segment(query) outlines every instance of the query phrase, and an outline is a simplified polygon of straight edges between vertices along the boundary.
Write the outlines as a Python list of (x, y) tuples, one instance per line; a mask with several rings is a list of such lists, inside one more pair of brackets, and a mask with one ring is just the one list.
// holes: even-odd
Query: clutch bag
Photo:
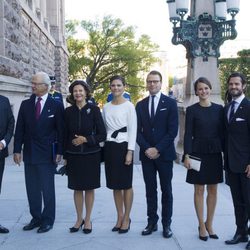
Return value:
[(192, 169), (198, 172), (200, 171), (201, 162), (201, 158), (196, 157), (191, 155), (189, 155), (190, 165), (191, 169)]

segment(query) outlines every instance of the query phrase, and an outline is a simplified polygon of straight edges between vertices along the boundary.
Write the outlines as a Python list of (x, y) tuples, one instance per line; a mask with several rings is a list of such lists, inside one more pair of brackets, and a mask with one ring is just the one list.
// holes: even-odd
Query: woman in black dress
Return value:
[[(212, 87), (210, 82), (206, 78), (202, 77), (195, 81), (194, 86), (195, 93), (199, 98), (199, 102), (192, 105), (187, 108), (186, 115), (184, 142), (184, 165), (188, 170), (186, 180), (189, 184), (194, 184), (194, 202), (199, 224), (199, 238), (204, 241), (208, 240), (207, 231), (210, 238), (218, 239), (218, 236), (214, 233), (212, 224), (217, 200), (217, 184), (223, 182), (222, 150), (223, 146), (223, 106), (210, 102), (210, 95)], [(191, 168), (189, 155), (195, 156), (201, 159), (201, 165), (199, 173)], [(207, 185), (207, 215), (204, 223), (204, 195), (205, 185)]]
[[(92, 225), (90, 219), (92, 209), (94, 201), (94, 189), (99, 188), (100, 186), (100, 164), (101, 156), (99, 143), (106, 139), (106, 130), (100, 111), (98, 107), (87, 102), (86, 100), (89, 99), (90, 91), (88, 86), (83, 80), (76, 80), (69, 86), (70, 96), (70, 101), (74, 104), (65, 110), (65, 152), (64, 156), (68, 178), (68, 188), (74, 190), (74, 201), (77, 214), (77, 219), (75, 225), (70, 228), (70, 232), (77, 232), (84, 223), (83, 233), (91, 233), (92, 229)], [(85, 200), (86, 210), (85, 220), (82, 216), (84, 200)], [(85, 192), (85, 198), (84, 195), (84, 190)]]

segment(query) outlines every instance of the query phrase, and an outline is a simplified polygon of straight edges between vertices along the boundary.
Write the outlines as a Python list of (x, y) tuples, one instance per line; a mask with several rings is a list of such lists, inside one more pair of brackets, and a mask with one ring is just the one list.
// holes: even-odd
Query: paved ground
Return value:
[(229, 246), (225, 245), (224, 241), (232, 236), (235, 229), (232, 203), (228, 187), (224, 184), (219, 184), (218, 202), (214, 224), (215, 231), (221, 239), (217, 240), (209, 239), (206, 243), (198, 239), (197, 222), (193, 205), (193, 187), (185, 182), (186, 170), (180, 165), (174, 165), (173, 191), (174, 195), (174, 211), (172, 229), (174, 234), (171, 239), (164, 239), (162, 236), (161, 226), (159, 223), (159, 230), (149, 236), (141, 236), (141, 230), (146, 226), (146, 213), (144, 184), (140, 165), (134, 166), (134, 201), (131, 216), (131, 230), (126, 234), (120, 235), (111, 231), (116, 219), (116, 214), (111, 191), (105, 188), (104, 171), (102, 171), (102, 187), (96, 191), (96, 195), (92, 219), (93, 225), (93, 232), (87, 236), (81, 232), (70, 234), (68, 230), (75, 223), (75, 212), (72, 197), (72, 191), (67, 189), (67, 180), (65, 176), (56, 176), (56, 188), (57, 204), (56, 219), (53, 230), (43, 234), (37, 234), (35, 230), (28, 232), (23, 231), (22, 228), (30, 219), (24, 183), (23, 166), (17, 167), (13, 164), (12, 157), (8, 157), (3, 181), (2, 192), (0, 199), (0, 223), (10, 229), (10, 233), (5, 235), (0, 235), (0, 249), (12, 250), (16, 249), (21, 250), (27, 249), (36, 250), (44, 249), (51, 250), (68, 249), (123, 250), (138, 249), (149, 250), (153, 249), (158, 250), (164, 249), (173, 250), (181, 249), (186, 250), (200, 250), (245, 249), (245, 242), (234, 246)]

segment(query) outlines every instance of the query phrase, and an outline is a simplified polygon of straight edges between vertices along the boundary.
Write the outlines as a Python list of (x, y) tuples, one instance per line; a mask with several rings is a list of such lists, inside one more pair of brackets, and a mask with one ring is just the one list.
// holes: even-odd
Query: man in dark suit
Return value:
[[(22, 228), (26, 231), (39, 227), (37, 233), (43, 233), (49, 231), (53, 226), (55, 218), (55, 189), (54, 184), (55, 164), (61, 160), (63, 135), (63, 107), (62, 103), (54, 100), (48, 94), (50, 87), (50, 78), (45, 72), (39, 72), (32, 77), (32, 88), (33, 94), (29, 99), (22, 102), (19, 110), (14, 139), (14, 160), (16, 164), (20, 165), (21, 161), (21, 151), (23, 145), (23, 156), (25, 175), (25, 181), (27, 194), (32, 220), (27, 225)], [(53, 157), (52, 143), (57, 142), (57, 152), (56, 157)]]
[[(230, 245), (248, 241), (248, 222), (250, 218), (250, 103), (244, 95), (244, 91), (246, 87), (246, 79), (241, 73), (235, 72), (230, 75), (228, 79), (228, 92), (232, 97), (232, 101), (225, 106), (225, 119), (226, 133), (225, 156), (225, 170), (227, 171), (228, 181), (232, 196), (234, 208), (235, 218), (237, 228), (234, 237), (231, 239), (224, 242)], [(250, 250), (250, 240), (245, 248)]]
[(176, 101), (166, 96), (161, 93), (162, 79), (160, 72), (156, 71), (152, 71), (146, 76), (147, 88), (150, 94), (150, 95), (141, 101), (136, 106), (138, 125), (137, 143), (140, 145), (140, 158), (142, 165), (143, 174), (146, 190), (147, 209), (148, 223), (146, 227), (142, 232), (142, 235), (148, 235), (157, 230), (158, 215), (157, 214), (157, 171), (159, 176), (162, 194), (162, 215), (163, 235), (165, 238), (169, 238), (173, 235), (170, 227), (173, 207), (172, 184), (171, 184), (173, 173), (173, 162), (176, 158), (176, 154), (174, 144), (174, 140), (178, 131), (178, 114)]
[[(9, 101), (9, 99), (5, 97), (0, 95), (0, 193), (1, 191), (2, 180), (4, 169), (5, 163), (5, 159), (8, 155), (8, 147), (7, 147), (12, 137), (14, 129), (14, 125), (15, 121), (14, 118)], [(9, 231), (8, 229), (0, 225), (0, 233), (8, 233)]]

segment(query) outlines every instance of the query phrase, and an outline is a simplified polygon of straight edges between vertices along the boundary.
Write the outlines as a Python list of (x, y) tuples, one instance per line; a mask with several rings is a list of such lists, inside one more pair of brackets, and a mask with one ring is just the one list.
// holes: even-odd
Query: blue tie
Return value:
[(230, 105), (231, 107), (230, 113), (229, 116), (229, 122), (231, 122), (233, 118), (235, 110), (235, 101), (232, 101)]
[(150, 117), (151, 123), (153, 123), (155, 114), (154, 101), (155, 95), (152, 95), (151, 98), (151, 110)]

